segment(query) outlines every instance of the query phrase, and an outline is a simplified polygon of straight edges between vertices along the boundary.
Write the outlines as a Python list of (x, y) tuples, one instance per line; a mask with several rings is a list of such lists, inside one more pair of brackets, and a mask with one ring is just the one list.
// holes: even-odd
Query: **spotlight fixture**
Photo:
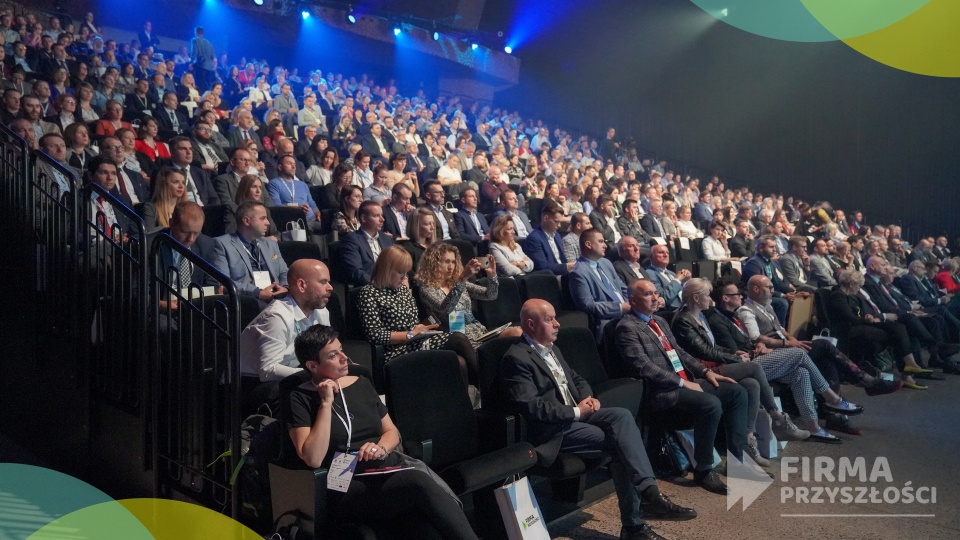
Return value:
[(472, 43), (471, 45), (471, 49), (474, 50), (476, 50), (478, 48), (478, 44), (476, 43)]
[(304, 8), (301, 12), (301, 16), (303, 20), (305, 20), (309, 19), (311, 15), (309, 10)]
[(729, 14), (729, 10), (726, 8), (725, 8), (720, 11), (721, 18), (722, 17), (727, 17)]
[(395, 26), (393, 29), (393, 33), (395, 36), (399, 36), (401, 33), (401, 29), (399, 26)]
[(264, 4), (264, 0), (253, 0), (253, 3), (258, 6), (262, 6)]
[(438, 31), (434, 31), (432, 35), (434, 41), (439, 41), (440, 35)]
[(512, 54), (513, 51), (512, 47), (509, 46), (509, 45), (504, 47), (504, 52), (507, 54)]
[(347, 17), (347, 21), (351, 24), (355, 24), (357, 21), (356, 16), (351, 12)]

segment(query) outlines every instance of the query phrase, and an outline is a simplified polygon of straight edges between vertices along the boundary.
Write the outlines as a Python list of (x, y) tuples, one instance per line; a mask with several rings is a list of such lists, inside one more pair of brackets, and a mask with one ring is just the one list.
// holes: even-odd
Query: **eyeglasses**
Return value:
[(744, 293), (742, 293), (738, 291), (739, 292), (727, 293), (723, 293), (722, 295), (723, 297), (732, 296), (743, 297), (744, 295)]

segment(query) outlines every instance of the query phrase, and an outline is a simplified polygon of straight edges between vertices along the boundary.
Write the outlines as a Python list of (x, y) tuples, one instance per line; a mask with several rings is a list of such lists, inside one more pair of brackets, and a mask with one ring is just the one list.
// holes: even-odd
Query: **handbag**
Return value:
[(291, 241), (304, 242), (307, 240), (306, 225), (302, 219), (296, 219), (298, 220), (288, 222), (286, 225), (286, 230), (281, 233), (281, 240), (286, 241)]
[(654, 439), (654, 444), (647, 447), (651, 448), (650, 460), (656, 477), (665, 479), (669, 478), (682, 477), (692, 468), (687, 455), (672, 432), (660, 430), (656, 430), (651, 435)]
[(831, 336), (829, 328), (824, 328), (818, 335), (814, 335), (812, 339), (815, 340), (825, 340), (832, 344), (835, 348), (837, 346), (838, 340), (837, 338)]
[(519, 477), (494, 490), (494, 494), (499, 507), (506, 531), (508, 540), (550, 540), (545, 521), (534, 493), (527, 477)]

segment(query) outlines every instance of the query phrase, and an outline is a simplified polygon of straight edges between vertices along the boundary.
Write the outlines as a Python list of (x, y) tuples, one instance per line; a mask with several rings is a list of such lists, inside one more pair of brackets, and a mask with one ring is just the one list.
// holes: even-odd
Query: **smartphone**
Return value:
[(427, 324), (431, 325), (435, 324), (439, 324), (439, 321), (433, 316), (431, 315), (427, 317)]
[(490, 262), (489, 258), (485, 257), (481, 257), (476, 259), (480, 262), (481, 269), (485, 269), (489, 268), (490, 264)]

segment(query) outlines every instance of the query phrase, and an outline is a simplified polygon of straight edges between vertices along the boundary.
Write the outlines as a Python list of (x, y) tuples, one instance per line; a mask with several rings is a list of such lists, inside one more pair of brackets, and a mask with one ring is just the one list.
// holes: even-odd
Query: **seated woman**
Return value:
[(738, 261), (743, 259), (730, 256), (730, 250), (727, 244), (727, 238), (724, 223), (717, 221), (712, 221), (708, 227), (709, 236), (704, 238), (702, 244), (702, 248), (704, 255), (708, 260), (721, 262)]
[(336, 150), (331, 147), (326, 147), (320, 154), (319, 161), (314, 165), (309, 166), (306, 172), (307, 177), (305, 180), (310, 186), (323, 186), (332, 183), (332, 176), (334, 171), (339, 164), (339, 157)]
[[(488, 255), (486, 271), (488, 281), (486, 287), (467, 281), (483, 269), (481, 258), (472, 259), (465, 265), (461, 264), (459, 252), (453, 245), (445, 242), (438, 242), (428, 248), (421, 259), (417, 272), (417, 278), (421, 286), (420, 294), (422, 302), (428, 313), (439, 321), (442, 328), (449, 329), (449, 317), (452, 312), (463, 312), (465, 325), (464, 333), (473, 343), (489, 330), (473, 316), (472, 300), (496, 300), (498, 291), (498, 284), (495, 261), (492, 255)], [(519, 337), (522, 332), (521, 327), (512, 327), (501, 333), (501, 337)]]
[(881, 315), (858, 294), (864, 282), (864, 273), (854, 270), (845, 270), (839, 275), (837, 288), (831, 291), (827, 307), (829, 319), (841, 346), (847, 350), (855, 350), (869, 358), (888, 347), (892, 349), (898, 370), (902, 373), (903, 387), (924, 391), (928, 386), (918, 384), (913, 378), (912, 373), (930, 377), (932, 370), (920, 367), (916, 361), (919, 351), (919, 344), (912, 342), (904, 325), (900, 323), (881, 319)]
[(157, 120), (151, 116), (146, 116), (142, 119), (135, 148), (137, 152), (142, 154), (148, 158), (151, 163), (156, 163), (157, 158), (164, 158), (168, 159), (171, 157), (167, 143), (158, 141), (159, 125)]
[(509, 276), (522, 275), (534, 269), (534, 262), (523, 251), (522, 246), (515, 241), (515, 226), (509, 215), (503, 214), (494, 221), (489, 247), (489, 251), (496, 263), (498, 275)]
[(85, 172), (87, 167), (87, 161), (98, 154), (90, 146), (89, 131), (85, 123), (77, 122), (67, 127), (64, 133), (64, 137), (68, 150), (68, 156), (67, 163), (72, 167)]
[(702, 231), (691, 221), (692, 211), (690, 207), (684, 206), (679, 208), (677, 216), (676, 225), (678, 236), (692, 239), (697, 238), (701, 238), (704, 236)]
[(424, 338), (417, 338), (418, 334), (438, 329), (438, 324), (419, 324), (417, 306), (406, 277), (413, 267), (411, 256), (401, 247), (394, 245), (383, 250), (374, 265), (371, 284), (362, 288), (358, 294), (358, 306), (365, 335), (372, 344), (384, 346), (385, 362), (400, 355), (419, 350), (451, 350), (457, 353), (466, 382), (468, 373), (475, 375), (478, 371), (477, 355), (467, 336), (457, 333), (442, 333)]
[(435, 215), (428, 208), (418, 208), (409, 219), (407, 225), (407, 236), (409, 240), (401, 241), (399, 245), (411, 255), (413, 263), (412, 268), (418, 268), (421, 259), (426, 250), (437, 241), (436, 229), (438, 228)]
[(136, 173), (140, 174), (144, 181), (149, 184), (153, 165), (147, 156), (137, 151), (136, 140), (136, 135), (132, 128), (121, 128), (116, 131), (114, 136), (119, 139), (122, 145), (123, 159), (122, 167)]
[(334, 229), (341, 235), (345, 235), (359, 230), (358, 212), (359, 208), (363, 201), (362, 189), (354, 185), (344, 186), (340, 193), (339, 209), (334, 218)]
[(162, 168), (157, 175), (157, 183), (151, 201), (144, 204), (141, 211), (147, 234), (169, 226), (170, 219), (177, 203), (187, 201), (186, 188), (186, 180), (184, 174), (181, 170), (170, 168)]
[(296, 337), (294, 347), (299, 362), (310, 374), (310, 380), (292, 391), (282, 402), (286, 430), (299, 457), (308, 467), (329, 467), (338, 455), (356, 454), (356, 468), (346, 492), (328, 490), (329, 515), (340, 521), (365, 523), (398, 519), (408, 522), (425, 522), (441, 534), (443, 538), (473, 540), (477, 539), (457, 500), (448, 489), (426, 472), (416, 469), (406, 469), (391, 473), (367, 476), (360, 474), (369, 469), (400, 466), (402, 457), (395, 451), (400, 445), (400, 435), (372, 384), (365, 378), (348, 375), (349, 360), (343, 352), (336, 331), (329, 327), (315, 324)]
[(956, 258), (946, 259), (943, 263), (940, 271), (934, 276), (933, 280), (937, 288), (946, 290), (948, 294), (956, 294), (960, 293), (960, 284), (957, 283), (954, 278), (960, 268), (960, 261)]

